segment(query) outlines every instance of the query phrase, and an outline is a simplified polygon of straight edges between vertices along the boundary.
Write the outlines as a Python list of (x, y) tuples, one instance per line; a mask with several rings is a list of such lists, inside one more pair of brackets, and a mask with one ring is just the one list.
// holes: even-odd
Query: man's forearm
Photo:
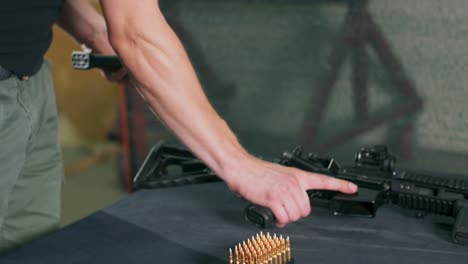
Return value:
[(111, 43), (133, 76), (134, 83), (161, 120), (172, 130), (183, 143), (220, 175), (226, 175), (225, 171), (232, 165), (228, 160), (242, 159), (247, 156), (234, 135), (225, 123), (210, 105), (203, 91), (186, 53), (178, 38), (169, 26), (153, 0), (130, 1), (126, 0), (101, 0), (106, 20), (109, 25)]
[(107, 27), (104, 19), (89, 2), (89, 0), (66, 0), (65, 2), (57, 24), (80, 43), (85, 44), (96, 52), (106, 54), (112, 54), (113, 50), (108, 41)]

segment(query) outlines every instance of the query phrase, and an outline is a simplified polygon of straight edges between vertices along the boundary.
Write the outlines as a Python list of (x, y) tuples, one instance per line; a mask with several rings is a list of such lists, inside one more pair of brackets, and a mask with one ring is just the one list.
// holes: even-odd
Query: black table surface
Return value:
[[(244, 221), (242, 212), (247, 203), (241, 200), (231, 193), (223, 183), (205, 184), (165, 189), (139, 191), (109, 207), (102, 210), (78, 222), (33, 242), (0, 259), (1, 264), (18, 263), (50, 264), (61, 263), (118, 263), (227, 263), (228, 248), (260, 231)], [(274, 228), (266, 231), (290, 236), (291, 240), (292, 254), (297, 263), (427, 263), (468, 263), (468, 247), (453, 244), (450, 240), (452, 219), (439, 216), (429, 216), (423, 219), (416, 219), (410, 212), (391, 206), (384, 206), (378, 211), (378, 215), (373, 219), (333, 216), (324, 208), (315, 207), (310, 216), (282, 229)]]

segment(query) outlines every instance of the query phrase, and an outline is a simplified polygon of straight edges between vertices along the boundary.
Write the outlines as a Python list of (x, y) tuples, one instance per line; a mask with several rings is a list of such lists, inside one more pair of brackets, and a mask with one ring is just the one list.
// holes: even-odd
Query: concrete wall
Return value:
[[(206, 0), (195, 1), (181, 0), (171, 11), (200, 50), (204, 58), (222, 80), (234, 85), (230, 102), (218, 108), (241, 136), (246, 131), (264, 132), (271, 135), (288, 136), (293, 141), (303, 121), (304, 113), (309, 105), (314, 102), (314, 96), (318, 90), (316, 83), (325, 67), (331, 44), (343, 20), (345, 7), (337, 4), (286, 3), (282, 0), (267, 4), (262, 1), (216, 1)], [(422, 147), (440, 151), (468, 153), (468, 112), (466, 105), (468, 90), (464, 87), (468, 77), (467, 34), (468, 2), (461, 0), (444, 1), (432, 0), (395, 1), (391, 0), (375, 0), (370, 3), (371, 12), (390, 42), (425, 102), (424, 112), (418, 116), (415, 136), (416, 144)], [(342, 71), (328, 108), (322, 136), (332, 132), (337, 122), (344, 127), (352, 123), (351, 92), (349, 78), (349, 63)], [(387, 74), (370, 50), (372, 64), (370, 84), (372, 109), (395, 105), (402, 100), (389, 84)], [(384, 127), (358, 139), (363, 142), (386, 142)], [(207, 87), (208, 93), (215, 87)]]

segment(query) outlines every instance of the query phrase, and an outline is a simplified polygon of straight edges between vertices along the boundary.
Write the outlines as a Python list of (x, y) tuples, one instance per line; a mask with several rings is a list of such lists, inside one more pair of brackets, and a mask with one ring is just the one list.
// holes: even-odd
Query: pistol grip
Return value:
[(260, 228), (268, 228), (274, 225), (276, 221), (276, 220), (272, 211), (268, 208), (257, 205), (251, 204), (247, 206), (244, 212), (245, 218), (247, 221), (255, 225)]

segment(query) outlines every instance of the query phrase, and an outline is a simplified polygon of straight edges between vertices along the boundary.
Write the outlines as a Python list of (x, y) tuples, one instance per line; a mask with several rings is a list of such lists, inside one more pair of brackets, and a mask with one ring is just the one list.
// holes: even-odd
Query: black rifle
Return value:
[[(383, 204), (392, 204), (418, 212), (421, 216), (429, 213), (455, 217), (452, 233), (452, 241), (459, 244), (468, 244), (468, 180), (440, 177), (408, 171), (395, 171), (396, 158), (390, 154), (385, 146), (376, 146), (361, 149), (362, 150), (356, 154), (355, 166), (342, 167), (333, 159), (321, 158), (312, 154), (303, 157), (302, 148), (297, 148), (292, 153), (285, 152), (279, 163), (286, 166), (295, 167), (306, 171), (323, 174), (352, 182), (359, 186), (358, 193), (350, 195), (332, 191), (309, 190), (308, 194), (311, 199), (318, 199), (328, 201), (331, 212), (336, 215), (347, 215), (369, 217), (374, 217), (378, 208)], [(256, 205), (249, 205), (245, 211), (245, 216), (248, 221), (262, 228), (268, 227), (276, 223), (273, 213), (267, 208)]]
[[(440, 177), (407, 171), (395, 171), (396, 158), (390, 154), (385, 146), (376, 146), (369, 148), (364, 148), (357, 153), (355, 165), (348, 167), (342, 167), (333, 159), (322, 158), (311, 154), (304, 158), (300, 147), (290, 153), (286, 151), (281, 159), (275, 161), (282, 165), (294, 167), (307, 171), (323, 174), (353, 182), (359, 186), (359, 193), (350, 195), (332, 191), (310, 190), (308, 194), (312, 200), (318, 199), (328, 201), (330, 210), (336, 215), (347, 215), (367, 217), (374, 217), (379, 207), (386, 203), (393, 204), (413, 210), (421, 216), (430, 213), (455, 217), (452, 235), (453, 242), (460, 244), (468, 244), (468, 180)], [(170, 187), (220, 181), (219, 177), (189, 151), (185, 148), (167, 144), (161, 142), (153, 147), (134, 179), (134, 189), (149, 189)], [(262, 228), (270, 227), (276, 222), (273, 213), (267, 208), (256, 205), (249, 205), (245, 210), (245, 216), (248, 221)]]

